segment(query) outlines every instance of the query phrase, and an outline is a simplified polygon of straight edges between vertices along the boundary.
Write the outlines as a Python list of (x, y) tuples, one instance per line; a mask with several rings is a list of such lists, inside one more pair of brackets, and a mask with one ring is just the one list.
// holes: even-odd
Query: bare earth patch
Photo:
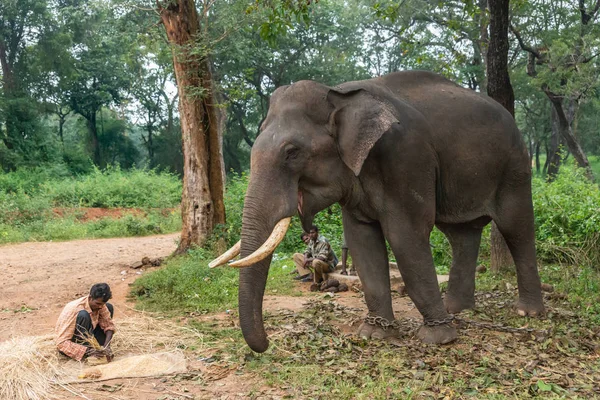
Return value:
[(28, 243), (0, 246), (0, 273), (2, 277), (0, 284), (0, 342), (13, 336), (34, 335), (41, 335), (52, 332), (56, 318), (66, 303), (87, 293), (92, 284), (100, 282), (107, 282), (113, 290), (113, 301), (117, 310), (116, 319), (121, 318), (131, 312), (129, 308), (134, 306), (126, 301), (129, 285), (138, 275), (129, 266), (145, 256), (156, 257), (168, 256), (176, 247), (177, 234), (171, 234), (136, 238), (122, 238), (72, 241), (54, 243), (50, 242)]

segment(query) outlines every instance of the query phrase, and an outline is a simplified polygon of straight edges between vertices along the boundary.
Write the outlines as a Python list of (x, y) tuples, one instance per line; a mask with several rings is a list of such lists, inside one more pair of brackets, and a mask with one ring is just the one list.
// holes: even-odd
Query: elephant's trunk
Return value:
[[(240, 325), (245, 339), (250, 348), (257, 352), (265, 352), (269, 344), (264, 328), (262, 309), (264, 293), (269, 269), (272, 257), (271, 253), (265, 258), (240, 271), (239, 294), (239, 311)], [(257, 250), (269, 237), (278, 221), (282, 218), (290, 215), (280, 215), (260, 197), (253, 196), (253, 191), (262, 192), (253, 188), (251, 183), (246, 197), (244, 207), (241, 240), (241, 257), (247, 257)], [(267, 190), (262, 193), (269, 193)], [(284, 209), (290, 208), (286, 206)]]

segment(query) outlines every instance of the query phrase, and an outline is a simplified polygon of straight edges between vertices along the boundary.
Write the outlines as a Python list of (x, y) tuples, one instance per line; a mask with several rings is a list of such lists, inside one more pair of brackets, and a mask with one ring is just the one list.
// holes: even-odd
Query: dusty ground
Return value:
[(0, 246), (0, 337), (0, 341), (5, 340), (14, 335), (40, 335), (51, 333), (58, 314), (64, 305), (75, 298), (83, 296), (93, 283), (106, 282), (111, 286), (114, 296), (112, 301), (118, 311), (117, 318), (125, 317), (132, 306), (126, 299), (129, 284), (139, 275), (128, 266), (145, 257), (163, 257), (169, 255), (176, 247), (177, 234), (164, 235), (136, 238), (125, 238), (55, 242), (28, 243)]
[[(129, 266), (146, 256), (152, 258), (168, 256), (176, 247), (177, 234), (135, 238), (123, 238), (61, 242), (28, 243), (0, 246), (0, 342), (15, 336), (51, 334), (57, 318), (63, 306), (70, 301), (86, 294), (91, 285), (98, 282), (106, 282), (112, 287), (116, 312), (115, 318), (116, 322), (134, 314), (133, 305), (127, 298), (129, 285), (145, 270), (133, 270)], [(186, 377), (172, 377), (157, 379), (132, 379), (77, 385), (74, 389), (77, 394), (60, 391), (59, 398), (118, 399), (157, 399), (166, 400), (200, 398), (223, 399), (246, 399), (249, 393), (256, 393), (255, 398), (274, 399), (284, 394), (265, 386), (257, 379), (247, 375), (240, 377), (233, 373), (226, 373), (223, 377), (200, 385), (196, 383), (196, 378), (206, 366), (196, 360), (190, 360), (190, 367), (196, 370)], [(310, 297), (266, 296), (264, 308), (268, 311), (287, 309), (294, 311), (302, 309), (310, 301)], [(346, 306), (366, 310), (363, 299), (355, 292), (335, 294), (335, 301)], [(409, 301), (397, 298), (394, 306), (397, 311), (417, 318), (418, 313)], [(237, 325), (237, 317), (223, 313), (205, 317), (212, 319), (231, 319), (231, 325)], [(295, 282), (302, 291), (308, 291), (309, 284)], [(357, 327), (340, 326), (343, 332), (350, 333)]]

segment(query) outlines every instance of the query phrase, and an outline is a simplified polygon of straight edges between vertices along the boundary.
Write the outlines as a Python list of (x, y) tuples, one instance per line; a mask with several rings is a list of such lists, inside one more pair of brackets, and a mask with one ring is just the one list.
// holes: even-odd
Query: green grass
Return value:
[(174, 232), (181, 230), (181, 217), (178, 210), (168, 212), (156, 211), (149, 211), (141, 215), (126, 215), (119, 219), (109, 218), (104, 218), (92, 221), (83, 222), (72, 215), (65, 217), (51, 217), (47, 219), (41, 219), (14, 224), (0, 223), (0, 244), (14, 243), (34, 241), (63, 241), (79, 239), (88, 239), (118, 237), (141, 236)]
[(588, 159), (596, 180), (600, 179), (600, 157), (594, 155), (590, 155), (589, 157), (588, 155)]
[[(72, 176), (62, 170), (37, 168), (20, 170), (8, 173), (0, 173), (0, 244), (30, 241), (67, 240), (87, 238), (96, 238), (134, 236), (173, 232), (181, 229), (181, 218), (178, 209), (181, 193), (181, 182), (175, 175), (145, 170), (124, 171), (117, 168), (109, 168), (103, 171), (95, 169), (91, 174), (80, 176)], [(135, 209), (120, 218), (105, 218), (89, 221), (82, 217), (86, 207)]]
[[(185, 256), (178, 257), (168, 260), (166, 266), (157, 271), (139, 278), (132, 287), (132, 293), (136, 296), (138, 301), (136, 307), (144, 310), (155, 311), (185, 313), (189, 312), (200, 313), (206, 313), (236, 309), (238, 304), (238, 270), (232, 268), (224, 267), (213, 269), (208, 268), (208, 263), (215, 257), (212, 252), (201, 249), (194, 249)], [(290, 258), (280, 257), (276, 254), (270, 269), (266, 290), (266, 294), (288, 295), (299, 295), (293, 284), (289, 274), (292, 270), (293, 263)]]

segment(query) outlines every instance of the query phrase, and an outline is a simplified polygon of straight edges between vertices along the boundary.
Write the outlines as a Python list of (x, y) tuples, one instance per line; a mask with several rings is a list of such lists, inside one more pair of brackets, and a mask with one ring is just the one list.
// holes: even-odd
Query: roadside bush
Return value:
[(96, 168), (91, 174), (85, 175), (73, 180), (52, 181), (44, 184), (44, 190), (57, 206), (78, 207), (96, 207), (109, 208), (113, 207), (162, 208), (176, 207), (181, 202), (181, 183), (179, 178), (169, 173), (163, 172), (159, 173), (153, 170), (136, 170), (124, 171), (117, 167), (112, 167), (102, 171)]
[[(181, 220), (178, 209), (181, 196), (181, 183), (178, 177), (171, 174), (145, 170), (136, 170), (124, 171), (119, 168), (109, 168), (103, 171), (96, 169), (89, 175), (81, 176), (73, 176), (63, 164), (57, 164), (44, 167), (22, 169), (7, 173), (0, 172), (0, 243), (5, 243), (35, 240), (70, 240), (68, 239), (143, 235), (172, 232), (181, 229)], [(139, 215), (127, 215), (119, 219), (104, 218), (99, 220), (87, 221), (83, 217), (85, 213), (82, 207), (95, 207), (110, 208), (119, 207), (140, 209)]]

